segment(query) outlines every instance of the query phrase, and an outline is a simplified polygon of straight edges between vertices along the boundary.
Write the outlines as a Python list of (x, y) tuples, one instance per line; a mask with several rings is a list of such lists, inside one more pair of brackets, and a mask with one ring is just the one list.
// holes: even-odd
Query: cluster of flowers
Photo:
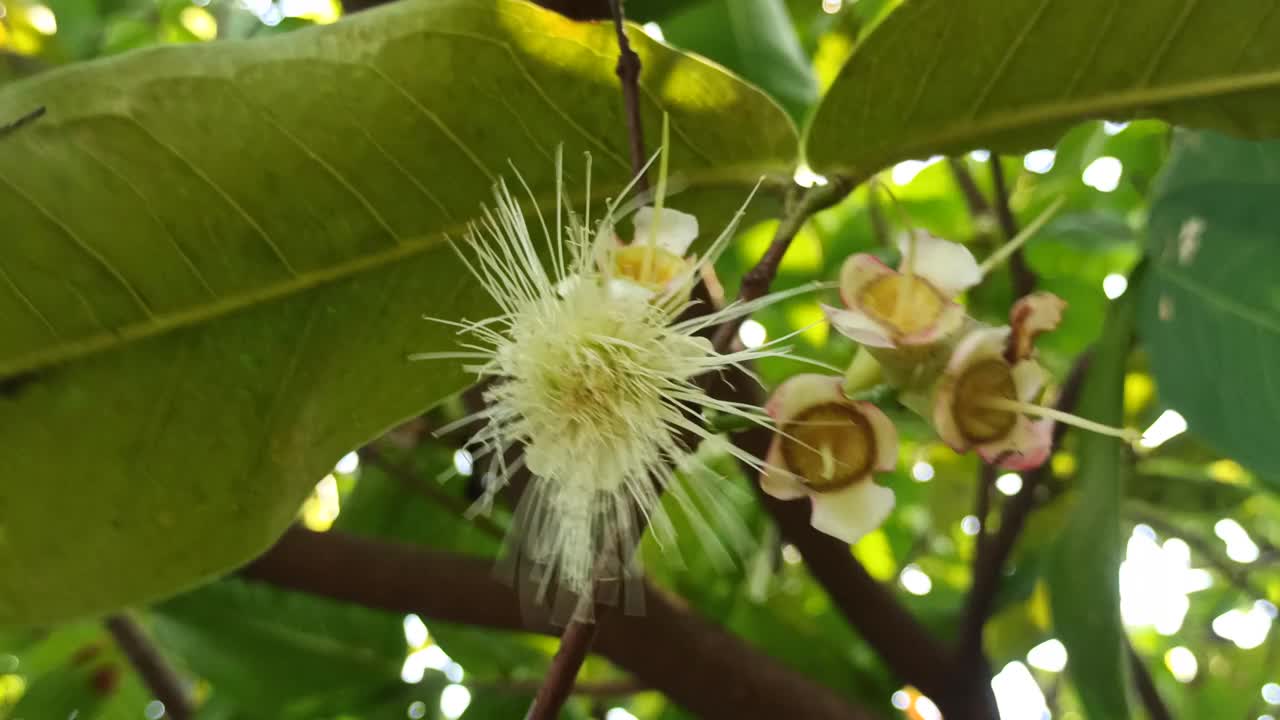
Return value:
[[(765, 410), (711, 397), (702, 378), (767, 357), (794, 357), (778, 342), (722, 354), (706, 338), (708, 330), (796, 293), (778, 294), (704, 314), (689, 313), (691, 291), (703, 270), (723, 253), (742, 215), (742, 210), (699, 259), (686, 255), (699, 230), (696, 217), (662, 206), (661, 183), (656, 205), (634, 211), (612, 202), (596, 222), (573, 213), (558, 191), (554, 219), (537, 215), (546, 246), (541, 253), (518, 202), (500, 184), (496, 204), (467, 235), (458, 253), (500, 308), (497, 316), (453, 323), (463, 340), (461, 351), (420, 355), (422, 359), (459, 359), (486, 384), (486, 408), (460, 422), (483, 424), (470, 441), (473, 456), (487, 466), (481, 512), (521, 468), (530, 474), (509, 537), (518, 558), (533, 569), (539, 596), (552, 587), (589, 597), (598, 579), (635, 577), (635, 542), (647, 526), (663, 546), (674, 540), (674, 526), (664, 511), (663, 494), (680, 507), (702, 540), (715, 543), (731, 515), (715, 483), (680, 481), (703, 467), (696, 446), (716, 436), (696, 413), (731, 415), (775, 430), (775, 440), (763, 461), (726, 443), (729, 452), (760, 471), (763, 490), (779, 498), (812, 497), (814, 527), (850, 542), (877, 526), (893, 506), (893, 492), (872, 482), (873, 474), (894, 468), (899, 450), (894, 425), (873, 403), (851, 399), (845, 378), (804, 374), (781, 385)], [(1064, 303), (1049, 294), (1036, 294), (1015, 304), (1008, 327), (985, 327), (967, 316), (954, 297), (980, 281), (984, 271), (961, 245), (921, 236), (907, 241), (899, 271), (866, 254), (849, 258), (840, 277), (844, 309), (827, 308), (832, 326), (860, 343), (903, 403), (931, 421), (941, 438), (960, 452), (975, 448), (986, 460), (1017, 469), (1039, 465), (1048, 456), (1050, 431), (1047, 409), (1032, 404), (1044, 385), (1046, 375), (1034, 358), (1033, 338), (1057, 325)], [(631, 243), (621, 242), (614, 225), (629, 214), (635, 230)]]
[(901, 240), (901, 265), (895, 271), (870, 254), (853, 255), (844, 264), (839, 282), (843, 308), (823, 307), (833, 328), (862, 345), (847, 378), (807, 374), (795, 376), (777, 388), (767, 408), (778, 427), (759, 481), (766, 493), (781, 499), (811, 498), (813, 527), (852, 544), (883, 521), (895, 505), (893, 492), (873, 482), (873, 474), (894, 469), (898, 458), (898, 438), (893, 424), (875, 403), (853, 399), (871, 377), (894, 387), (902, 404), (926, 420), (946, 444), (959, 453), (975, 450), (985, 462), (1010, 470), (1030, 470), (1040, 466), (1050, 457), (1054, 420), (1127, 437), (1126, 431), (1106, 428), (1037, 403), (1049, 376), (1036, 358), (1035, 337), (1058, 326), (1066, 303), (1051, 293), (1034, 293), (1014, 303), (1006, 326), (989, 326), (971, 318), (955, 298), (981, 281), (985, 273), (965, 246), (924, 235), (911, 235)]

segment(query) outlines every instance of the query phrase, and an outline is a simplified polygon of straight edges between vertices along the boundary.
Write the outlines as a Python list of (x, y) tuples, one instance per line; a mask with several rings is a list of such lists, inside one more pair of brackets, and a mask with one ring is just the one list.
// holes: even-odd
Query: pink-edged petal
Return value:
[(857, 306), (857, 300), (862, 290), (866, 285), (879, 278), (896, 272), (872, 255), (861, 253), (849, 257), (842, 266), (840, 277), (840, 295), (846, 306), (852, 308)]
[(1047, 382), (1048, 373), (1039, 363), (1033, 360), (1022, 360), (1014, 365), (1011, 370), (1018, 399), (1024, 402), (1030, 402), (1036, 399)]
[(1048, 460), (1051, 451), (1053, 424), (1052, 420), (1033, 421), (1024, 416), (1020, 416), (1014, 427), (1006, 437), (999, 441), (979, 446), (977, 450), (981, 458), (988, 463), (994, 463), (1004, 469), (1023, 471), (1038, 468)]
[(800, 498), (808, 495), (806, 487), (798, 477), (785, 469), (785, 463), (781, 450), (781, 439), (775, 435), (765, 460), (765, 467), (758, 478), (761, 488), (766, 494), (781, 500), (791, 500)]
[[(636, 211), (633, 217), (634, 229), (633, 244), (642, 245), (656, 241), (656, 246), (683, 257), (698, 235), (699, 229), (697, 218), (693, 215), (669, 208), (663, 208), (660, 213), (650, 206), (645, 206)], [(653, 233), (656, 228), (656, 239)]]
[(964, 325), (966, 317), (965, 309), (957, 303), (949, 302), (932, 325), (913, 334), (902, 337), (898, 342), (898, 346), (916, 346), (932, 344), (960, 329)]
[(812, 495), (812, 507), (811, 524), (815, 529), (851, 544), (856, 542), (864, 536), (879, 527), (894, 507), (895, 499), (892, 491), (876, 484), (868, 476), (843, 489), (833, 492)]
[(1032, 356), (1034, 339), (1040, 334), (1055, 329), (1061, 321), (1066, 302), (1052, 293), (1038, 291), (1020, 299), (1012, 307), (1010, 313), (1010, 325), (1012, 329), (1006, 355), (1012, 363)]
[(983, 277), (978, 264), (970, 251), (963, 245), (940, 239), (924, 233), (915, 233), (915, 255), (911, 255), (911, 235), (904, 236), (898, 241), (903, 257), (900, 272), (910, 265), (914, 273), (928, 281), (949, 298), (954, 297), (965, 290), (978, 284)]
[(821, 308), (832, 327), (845, 336), (861, 344), (873, 347), (887, 348), (895, 346), (893, 340), (881, 325), (866, 314), (856, 310), (844, 310), (823, 304)]
[(1009, 333), (1009, 327), (995, 327), (993, 328), (981, 328), (971, 331), (960, 340), (948, 361), (945, 373), (957, 377), (971, 365), (982, 360), (994, 357), (1002, 357)]
[(818, 405), (847, 402), (842, 390), (843, 379), (837, 376), (808, 373), (802, 373), (793, 376), (777, 387), (765, 407), (766, 411), (776, 422), (780, 426), (808, 408)]
[(875, 463), (872, 467), (878, 471), (885, 472), (893, 470), (897, 465), (899, 445), (896, 428), (890, 419), (875, 404), (864, 401), (853, 403), (868, 421), (872, 429), (876, 451)]

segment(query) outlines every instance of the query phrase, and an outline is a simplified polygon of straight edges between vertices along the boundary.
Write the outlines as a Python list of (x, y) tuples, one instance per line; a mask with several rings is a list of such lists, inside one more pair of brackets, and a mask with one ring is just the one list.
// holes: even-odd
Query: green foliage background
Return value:
[[(449, 334), (420, 316), (476, 317), (489, 307), (443, 244), (488, 199), (491, 182), (517, 167), (536, 197), (550, 197), (554, 148), (563, 146), (575, 197), (586, 192), (581, 153), (594, 153), (593, 199), (616, 194), (629, 172), (612, 28), (568, 21), (520, 0), (407, 0), (345, 19), (331, 2), (239, 4), (224, 0), (8, 0), (0, 13), (0, 126), (41, 105), (48, 115), (0, 137), (0, 448), (10, 463), (0, 484), (0, 718), (140, 718), (152, 698), (96, 619), (128, 605), (195, 686), (202, 718), (398, 718), (419, 710), (432, 718), (447, 683), (470, 687), (469, 719), (520, 717), (555, 648), (554, 640), (431, 622), (425, 644), (406, 645), (403, 618), (223, 576), (267, 548), (290, 522), (493, 556), (506, 515), (480, 526), (461, 519), (467, 480), (412, 488), (384, 471), (389, 463), (427, 481), (450, 468), (459, 438), (426, 433), (463, 413), (461, 370), (405, 363), (408, 353), (446, 348)], [(783, 264), (775, 290), (833, 277), (851, 252), (881, 253), (907, 222), (986, 254), (1003, 242), (994, 214), (967, 201), (956, 168), (991, 199), (990, 163), (1003, 163), (1013, 210), (1024, 225), (1059, 198), (1065, 207), (1025, 250), (1043, 286), (1071, 304), (1063, 326), (1040, 341), (1044, 361), (1060, 378), (1087, 347), (1096, 352), (1081, 414), (1144, 428), (1171, 407), (1184, 415), (1191, 430), (1128, 463), (1117, 442), (1072, 434), (1053, 462), (1049, 494), (1018, 545), (984, 644), (996, 671), (1054, 636), (1070, 651), (1066, 674), (1033, 670), (1055, 717), (1131, 717), (1123, 644), (1126, 635), (1178, 717), (1255, 717), (1268, 709), (1259, 691), (1276, 676), (1276, 634), (1246, 650), (1213, 633), (1215, 617), (1280, 602), (1280, 451), (1270, 437), (1280, 410), (1279, 146), (1259, 139), (1280, 135), (1280, 14), (1257, 2), (956, 0), (685, 0), (631, 0), (628, 13), (663, 30), (665, 44), (631, 28), (644, 68), (644, 114), (654, 148), (662, 111), (671, 113), (676, 203), (716, 229), (762, 176), (765, 185), (750, 222), (717, 269), (729, 295), (767, 246), (795, 167), (890, 183), (895, 204), (864, 186), (805, 226)], [(886, 718), (904, 716), (889, 700), (900, 685), (785, 547), (732, 462), (708, 449), (760, 546), (728, 570), (686, 542), (679, 562), (647, 545), (649, 576), (751, 644)], [(897, 493), (898, 511), (851, 552), (931, 628), (949, 638), (964, 604), (975, 547), (961, 526), (972, 511), (977, 467), (904, 419), (901, 469), (883, 480)], [(1212, 587), (1192, 593), (1186, 619), (1172, 635), (1121, 623), (1115, 577), (1136, 524), (1189, 546), (1192, 566), (1212, 571)], [(841, 367), (855, 347), (820, 323), (819, 297), (806, 296), (757, 314), (771, 338), (793, 332), (803, 355)], [(654, 688), (607, 698), (575, 697), (566, 717), (597, 717), (618, 706), (643, 719), (688, 716)], [(1002, 323), (1013, 293), (1000, 272), (965, 299), (976, 318)], [(456, 664), (407, 684), (400, 676), (406, 657), (437, 646)], [(1224, 517), (1247, 528), (1261, 556), (1237, 563), (1216, 534)], [(369, 442), (382, 460), (317, 484), (343, 455)], [(1173, 647), (1187, 647), (1200, 662), (1194, 681), (1177, 682), (1164, 662)], [(1083, 182), (1100, 157), (1123, 166), (1117, 187), (1105, 192)], [(1103, 282), (1146, 259), (1119, 302), (1103, 294)], [(931, 591), (917, 597), (897, 580), (908, 566), (932, 578)], [(618, 670), (591, 659), (584, 682), (617, 680)], [(801, 369), (778, 361), (759, 368), (771, 385)], [(1021, 154), (1053, 148), (1047, 170)], [(928, 483), (910, 475), (921, 461), (935, 469)]]

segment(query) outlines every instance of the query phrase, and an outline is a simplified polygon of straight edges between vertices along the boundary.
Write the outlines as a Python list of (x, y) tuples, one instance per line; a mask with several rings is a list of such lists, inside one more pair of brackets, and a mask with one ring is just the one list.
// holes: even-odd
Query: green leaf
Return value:
[(795, 120), (802, 121), (818, 100), (817, 81), (809, 60), (802, 49), (784, 0), (704, 0), (661, 22), (664, 38), (677, 46), (700, 53), (732, 70), (763, 89), (779, 102)]
[(1280, 415), (1280, 295), (1273, 270), (1280, 265), (1280, 245), (1276, 241), (1276, 228), (1280, 226), (1280, 209), (1274, 201), (1280, 188), (1280, 143), (1249, 143), (1212, 134), (1190, 132), (1177, 135), (1174, 151), (1150, 212), (1148, 247), (1153, 267), (1144, 286), (1139, 328), (1163, 402), (1184, 415), (1191, 431), (1219, 450), (1251, 468), (1262, 481), (1280, 490), (1280, 449), (1274, 440), (1274, 422)]
[(156, 643), (214, 686), (215, 692), (233, 697), (245, 718), (314, 718), (321, 712), (334, 714), (366, 704), (372, 699), (401, 687), (400, 671), (407, 652), (401, 616), (233, 580), (224, 580), (172, 599), (155, 608), (153, 627)]
[[(0, 449), (16, 478), (0, 500), (0, 624), (47, 621), (165, 596), (242, 563), (269, 545), (292, 519), (301, 499), (343, 453), (461, 387), (465, 378), (454, 364), (410, 364), (409, 353), (453, 348), (452, 330), (420, 317), (481, 317), (491, 307), (447, 247), (513, 162), (545, 209), (554, 205), (552, 153), (564, 144), (568, 190), (582, 209), (582, 152), (593, 152), (595, 199), (616, 194), (630, 173), (624, 117), (614, 70), (616, 41), (608, 24), (579, 24), (516, 0), (409, 0), (326, 26), (257, 41), (159, 48), (62, 70), (0, 88), (0, 109), (49, 107), (47, 116), (0, 139), (0, 338)], [(645, 67), (644, 113), (650, 148), (656, 148), (663, 109), (671, 114), (673, 172), (687, 188), (675, 202), (714, 229), (764, 174), (788, 183), (797, 152), (794, 128), (778, 107), (749, 84), (631, 32)]]
[(1249, 0), (1221, 0), (1212, 3), (1178, 0), (908, 0), (892, 14), (856, 49), (820, 106), (807, 138), (807, 155), (818, 172), (864, 177), (900, 160), (984, 147), (997, 152), (1020, 152), (1049, 145), (1072, 124), (1087, 118), (1159, 117), (1183, 125), (1211, 128), (1254, 137), (1280, 134), (1280, 44), (1274, 43), (1280, 21), (1270, 4)]
[[(1047, 577), (1055, 634), (1067, 648), (1070, 659), (1069, 670), (1090, 720), (1120, 720), (1129, 717), (1126, 686), (1125, 635), (1120, 616), (1118, 574), (1123, 545), (1120, 504), (1126, 477), (1131, 473), (1131, 460), (1122, 440), (1083, 431), (1078, 438), (1078, 498), (1050, 556)], [(1123, 382), (1134, 326), (1134, 304), (1130, 295), (1112, 305), (1093, 359), (1078, 412), (1082, 416), (1114, 427), (1123, 421)]]

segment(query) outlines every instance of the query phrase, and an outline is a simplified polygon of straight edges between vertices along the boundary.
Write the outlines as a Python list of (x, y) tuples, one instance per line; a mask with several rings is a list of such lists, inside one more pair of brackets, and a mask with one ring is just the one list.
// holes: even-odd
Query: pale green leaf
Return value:
[(1151, 210), (1148, 250), (1153, 266), (1144, 287), (1139, 329), (1149, 351), (1162, 402), (1184, 415), (1191, 431), (1219, 450), (1253, 469), (1260, 480), (1280, 489), (1280, 450), (1275, 441), (1275, 423), (1280, 414), (1280, 296), (1274, 272), (1280, 265), (1280, 208), (1275, 201), (1280, 189), (1280, 142), (1257, 143), (1235, 140), (1209, 133), (1180, 133)]
[[(1123, 549), (1120, 514), (1120, 505), (1126, 477), (1133, 471), (1129, 451), (1121, 440), (1093, 433), (1079, 432), (1077, 454), (1080, 463), (1076, 501), (1051, 553), (1047, 575), (1055, 635), (1065, 644), (1070, 659), (1068, 670), (1090, 720), (1120, 720), (1129, 717), (1124, 646), (1126, 639), (1121, 622), (1118, 573)], [(1123, 383), (1133, 332), (1135, 310), (1131, 296), (1114, 303), (1095, 350), (1077, 413), (1098, 422), (1118, 427), (1123, 419)]]

